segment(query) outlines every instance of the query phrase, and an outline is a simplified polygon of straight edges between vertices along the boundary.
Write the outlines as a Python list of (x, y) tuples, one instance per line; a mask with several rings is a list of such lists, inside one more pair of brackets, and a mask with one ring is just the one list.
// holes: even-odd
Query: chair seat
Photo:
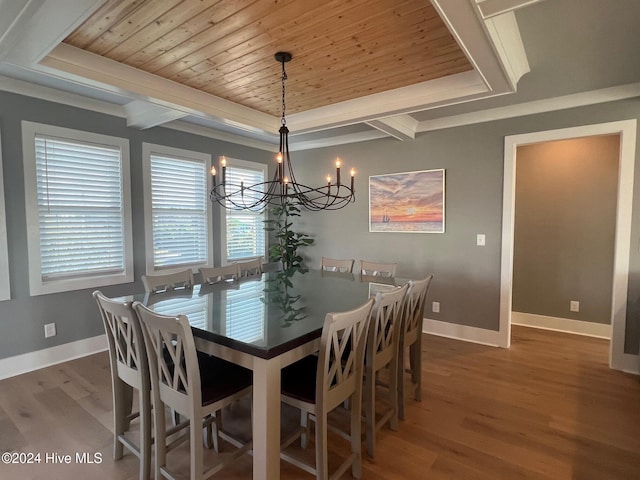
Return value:
[[(224, 398), (239, 392), (252, 385), (252, 371), (214, 356), (198, 351), (197, 356), (198, 360), (202, 393), (202, 406), (206, 406)], [(168, 367), (173, 375), (173, 365), (169, 354), (165, 348), (164, 355)]]
[(222, 359), (204, 354), (199, 352), (198, 357), (200, 368), (200, 372), (202, 395), (202, 405), (206, 406), (237, 393), (252, 385), (252, 371)]
[(281, 381), (281, 390), (283, 394), (297, 400), (306, 402), (311, 404), (315, 404), (316, 390), (316, 376), (318, 365), (318, 356), (314, 355), (310, 355), (286, 367), (282, 370)]

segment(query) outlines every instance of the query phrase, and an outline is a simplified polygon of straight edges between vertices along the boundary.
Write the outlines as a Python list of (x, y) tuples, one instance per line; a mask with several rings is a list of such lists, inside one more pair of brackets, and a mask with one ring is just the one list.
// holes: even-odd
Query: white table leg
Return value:
[(253, 480), (278, 480), (280, 476), (280, 406), (281, 373), (280, 360), (276, 358), (269, 360), (255, 357), (253, 362), (254, 366), (253, 373)]

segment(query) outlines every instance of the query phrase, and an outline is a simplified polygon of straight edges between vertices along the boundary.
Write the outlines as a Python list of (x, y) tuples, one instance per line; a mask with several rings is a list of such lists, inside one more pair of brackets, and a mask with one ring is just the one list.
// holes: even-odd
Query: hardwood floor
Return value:
[[(423, 402), (409, 401), (406, 419), (395, 433), (386, 428), (379, 433), (376, 459), (363, 461), (363, 478), (372, 480), (413, 479), (510, 480), (517, 479), (630, 480), (640, 478), (640, 377), (608, 369), (608, 341), (522, 327), (514, 327), (512, 347), (508, 350), (483, 346), (426, 335), (423, 344)], [(41, 454), (41, 464), (21, 465), (0, 464), (0, 478), (4, 480), (23, 479), (136, 479), (139, 461), (129, 454), (117, 462), (112, 461), (111, 400), (108, 359), (106, 352), (0, 381), (0, 451)], [(245, 457), (213, 478), (222, 479), (251, 479), (251, 457)], [(248, 416), (247, 403), (226, 412), (225, 425), (240, 431), (248, 428), (248, 422), (233, 419)], [(287, 480), (313, 478), (300, 470), (282, 462), (282, 478)], [(330, 437), (330, 450), (335, 458), (343, 456), (344, 440)], [(102, 463), (82, 464), (76, 462), (76, 453), (87, 453), (90, 459), (96, 460), (95, 454), (101, 454)], [(47, 455), (71, 455), (71, 464), (45, 463)], [(295, 411), (283, 410), (284, 429), (291, 427), (298, 419)], [(307, 449), (302, 455), (312, 455), (312, 449)]]

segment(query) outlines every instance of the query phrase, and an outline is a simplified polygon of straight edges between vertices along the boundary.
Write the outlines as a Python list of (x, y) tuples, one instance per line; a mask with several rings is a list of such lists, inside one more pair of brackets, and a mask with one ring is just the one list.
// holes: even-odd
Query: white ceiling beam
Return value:
[(436, 106), (458, 101), (462, 98), (472, 97), (479, 94), (487, 94), (488, 90), (482, 78), (475, 72), (469, 71), (417, 84), (338, 103), (287, 116), (287, 121), (292, 131), (296, 133), (307, 133), (395, 115), (405, 114)]
[(418, 123), (414, 118), (408, 115), (402, 115), (398, 116), (378, 119), (365, 122), (370, 126), (387, 134), (401, 141), (415, 139), (415, 134)]
[(517, 88), (517, 83), (522, 76), (530, 71), (530, 67), (528, 61), (515, 16), (514, 12), (508, 12), (485, 20), (485, 26), (508, 77), (511, 87), (515, 91)]
[(75, 81), (105, 89), (110, 86), (115, 87), (115, 92), (126, 96), (134, 93), (142, 99), (196, 116), (211, 116), (241, 128), (245, 126), (251, 130), (258, 129), (267, 132), (277, 131), (280, 123), (278, 118), (183, 85), (66, 44), (60, 44), (41, 61), (41, 67), (47, 67), (48, 74), (68, 79), (72, 75)]
[(156, 126), (185, 117), (187, 114), (183, 112), (147, 102), (136, 100), (125, 105), (124, 107), (127, 117), (127, 126), (143, 129), (150, 128)]
[(61, 42), (79, 25), (103, 4), (106, 0), (16, 0), (3, 0), (0, 6), (2, 13), (0, 28), (6, 27), (0, 43), (0, 59), (17, 65), (32, 66), (36, 64)]
[(477, 0), (478, 7), (481, 14), (484, 19), (499, 15), (541, 2), (542, 0)]

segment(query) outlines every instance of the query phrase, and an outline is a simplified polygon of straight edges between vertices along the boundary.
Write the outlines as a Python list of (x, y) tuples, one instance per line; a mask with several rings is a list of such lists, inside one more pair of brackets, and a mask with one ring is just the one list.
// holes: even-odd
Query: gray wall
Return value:
[[(513, 311), (606, 324), (610, 324), (619, 154), (620, 138), (618, 134), (519, 146), (517, 151), (515, 235), (513, 289)], [(571, 312), (569, 306), (572, 299), (580, 302), (580, 312)]]
[[(317, 267), (322, 256), (399, 262), (398, 275), (415, 276), (433, 273), (435, 278), (429, 293), (428, 308), (432, 301), (440, 301), (440, 313), (425, 312), (428, 318), (493, 330), (499, 330), (500, 273), (504, 136), (637, 118), (640, 114), (640, 104), (637, 99), (628, 100), (441, 130), (420, 134), (416, 140), (403, 142), (387, 139), (291, 153), (299, 180), (319, 183), (332, 170), (332, 160), (340, 155), (346, 172), (353, 165), (357, 170), (356, 187), (358, 191), (356, 203), (340, 211), (315, 213), (301, 220), (299, 228), (313, 235), (317, 243), (306, 251), (309, 264)], [(434, 168), (446, 168), (446, 232), (442, 234), (374, 233), (368, 232), (368, 176)], [(625, 353), (637, 354), (639, 341), (640, 253), (637, 247), (640, 240), (640, 216), (634, 213), (630, 264)], [(634, 212), (640, 211), (640, 168), (636, 151), (634, 198)], [(475, 246), (477, 233), (486, 233), (486, 247)]]
[[(309, 265), (318, 267), (321, 255), (399, 262), (399, 275), (416, 276), (431, 272), (436, 275), (428, 299), (441, 302), (441, 314), (427, 313), (430, 318), (453, 323), (498, 330), (504, 135), (509, 135), (640, 117), (640, 103), (636, 100), (618, 102), (425, 133), (414, 141), (400, 142), (390, 139), (291, 153), (298, 179), (324, 185), (326, 173), (333, 173), (335, 156), (342, 157), (345, 173), (353, 165), (357, 170), (357, 202), (341, 211), (306, 214), (300, 221), (299, 228), (314, 235), (317, 244), (306, 250)], [(119, 295), (143, 288), (139, 279), (144, 270), (144, 243), (141, 156), (141, 143), (145, 141), (211, 153), (215, 158), (220, 154), (252, 160), (271, 161), (273, 154), (157, 127), (143, 132), (127, 128), (123, 119), (11, 94), (0, 92), (0, 131), (2, 138), (12, 300), (0, 302), (0, 358), (7, 357), (101, 334), (102, 327), (88, 290), (33, 297), (28, 292), (25, 213), (20, 123), (23, 119), (130, 138), (131, 148), (135, 267), (136, 283), (102, 289), (108, 295)], [(446, 234), (368, 233), (368, 175), (433, 168), (446, 168)], [(625, 352), (637, 354), (639, 335), (640, 251), (631, 248), (628, 316)], [(59, 336), (44, 340), (43, 325), (52, 321), (58, 322)], [(632, 228), (632, 244), (637, 247), (640, 236), (640, 219), (636, 214)], [(640, 179), (635, 179), (634, 212), (640, 211)], [(475, 246), (476, 233), (486, 233), (486, 247)], [(640, 177), (640, 166), (636, 166), (635, 175)]]
[[(142, 143), (146, 142), (210, 153), (215, 161), (219, 155), (265, 162), (271, 161), (273, 155), (269, 152), (236, 145), (164, 128), (155, 128), (143, 131), (126, 127), (125, 119), (0, 91), (0, 134), (2, 138), (2, 154), (7, 222), (10, 279), (12, 299), (0, 303), (0, 359), (99, 335), (105, 333), (91, 294), (93, 289), (30, 297), (29, 292), (24, 183), (21, 138), (21, 121), (25, 120), (127, 138), (130, 144), (131, 181), (133, 220), (135, 283), (100, 288), (107, 296), (114, 296), (145, 290), (140, 279), (145, 270), (142, 180)], [(219, 262), (220, 241), (218, 212), (215, 208), (214, 223), (214, 261)], [(43, 325), (52, 322), (57, 322), (57, 336), (45, 339)]]

